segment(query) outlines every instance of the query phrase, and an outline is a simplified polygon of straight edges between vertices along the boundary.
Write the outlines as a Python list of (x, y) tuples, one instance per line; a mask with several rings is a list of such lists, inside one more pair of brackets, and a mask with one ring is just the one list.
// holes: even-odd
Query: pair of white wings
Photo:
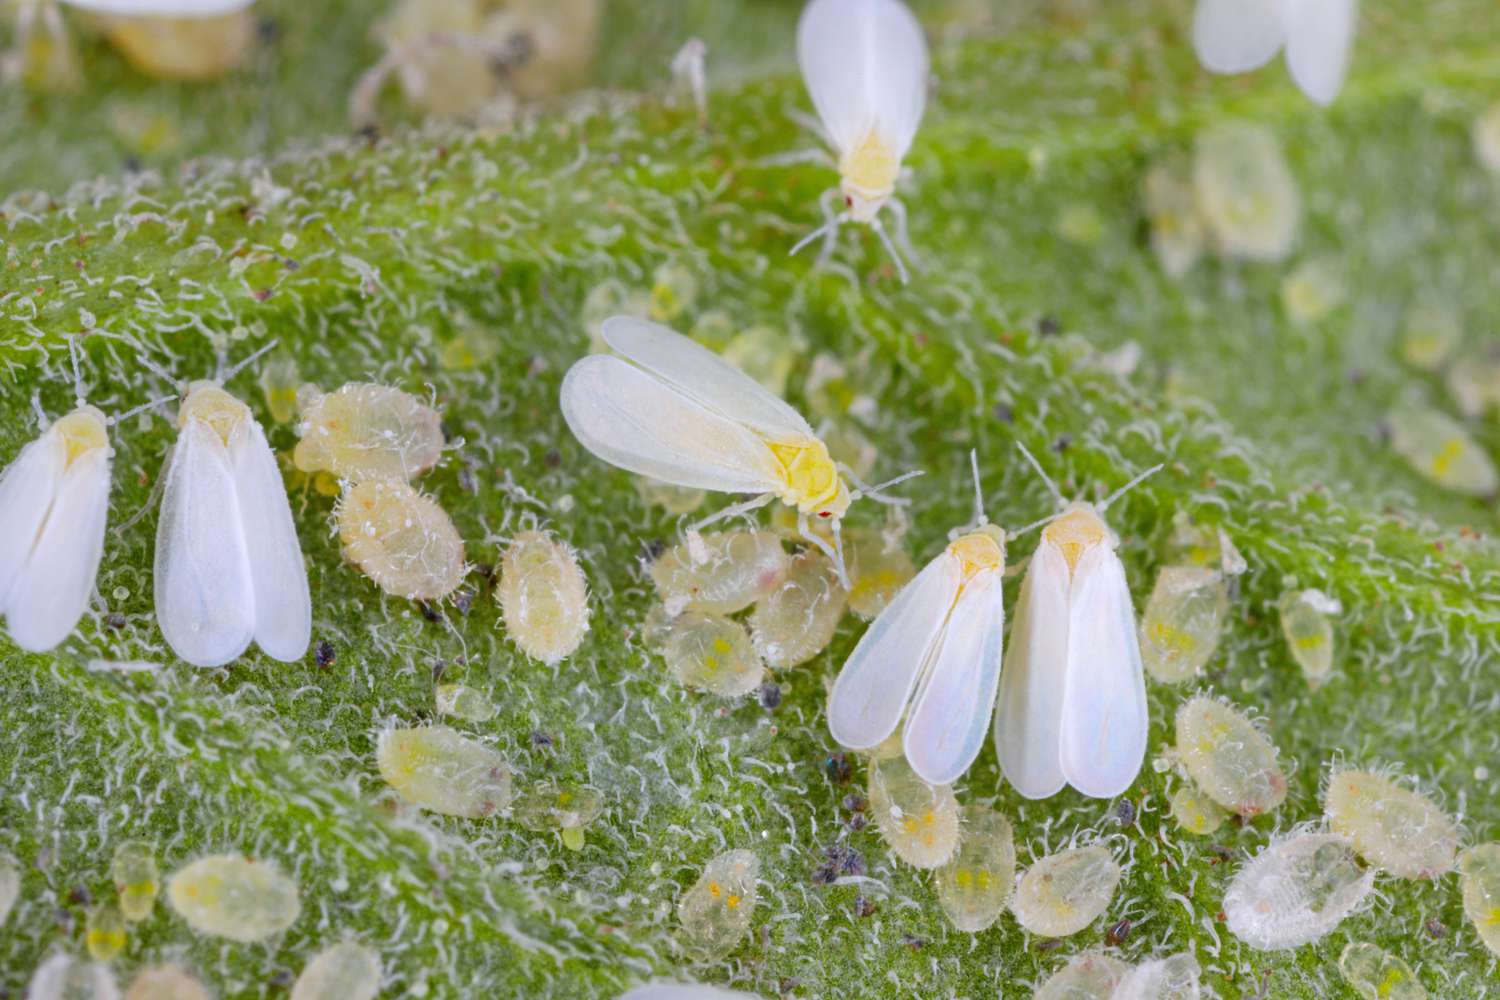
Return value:
[(184, 660), (197, 666), (218, 666), (237, 658), (253, 639), (268, 656), (287, 662), (304, 656), (310, 640), (311, 613), (306, 571), (279, 467), (260, 427), (251, 417), (236, 422), (227, 445), (208, 424), (191, 418), (181, 430), (171, 458), (158, 526), (155, 559), (155, 603), (159, 625), (170, 647)]
[(204, 18), (226, 15), (249, 6), (254, 0), (64, 0), (68, 5), (98, 13), (129, 17), (153, 17)]
[(6, 616), (11, 637), (23, 649), (41, 653), (56, 646), (74, 630), (93, 590), (102, 553), (110, 484), (110, 456), (107, 448), (90, 449), (68, 466), (66, 441), (54, 427), (26, 446), (0, 479), (0, 609)]
[(1356, 0), (1198, 0), (1193, 27), (1194, 45), (1205, 67), (1219, 73), (1242, 73), (1267, 64), (1284, 45), (1288, 67), (1295, 82), (1311, 100), (1327, 105), (1336, 97), (1346, 74), (1356, 17)]
[(790, 442), (815, 438), (811, 427), (793, 408), (712, 352), (666, 327), (633, 317), (616, 316), (605, 321), (601, 331), (607, 344), (625, 358), (595, 354), (573, 364), (562, 382), (560, 403), (564, 418), (579, 441), (594, 454), (620, 468), (680, 486), (726, 492), (761, 494), (780, 492), (783, 474), (766, 441)]
[(843, 153), (861, 142), (873, 127), (893, 147), (899, 159), (911, 145), (924, 110), (930, 59), (921, 27), (902, 0), (810, 0), (799, 20), (797, 43), (799, 63), (815, 107), (836, 148)]
[(946, 551), (929, 563), (898, 595), (867, 630), (833, 684), (828, 709), (830, 732), (842, 746), (866, 750), (887, 740), (904, 718), (903, 751), (912, 769), (928, 784), (947, 786), (963, 775), (983, 748), (1001, 671), (1004, 613), (1001, 571), (983, 571), (964, 583), (959, 559)]
[(1109, 798), (1123, 793), (1135, 779), (1144, 757), (1148, 728), (1147, 705), (1135, 617), (1122, 564), (1109, 544), (1097, 544), (1083, 551), (1071, 575), (1062, 551), (1044, 537), (1029, 565), (1016, 608), (1014, 624), (1001, 678), (993, 733), (1002, 772), (1022, 796), (1035, 799), (1051, 796), (1067, 784), (1092, 797)]

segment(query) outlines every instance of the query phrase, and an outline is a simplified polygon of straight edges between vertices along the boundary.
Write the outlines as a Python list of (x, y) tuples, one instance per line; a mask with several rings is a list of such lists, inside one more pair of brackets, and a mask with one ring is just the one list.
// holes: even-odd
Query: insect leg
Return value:
[(710, 525), (729, 518), (758, 509), (769, 503), (775, 498), (773, 494), (767, 493), (748, 501), (731, 505), (689, 526), (688, 531), (697, 532)]

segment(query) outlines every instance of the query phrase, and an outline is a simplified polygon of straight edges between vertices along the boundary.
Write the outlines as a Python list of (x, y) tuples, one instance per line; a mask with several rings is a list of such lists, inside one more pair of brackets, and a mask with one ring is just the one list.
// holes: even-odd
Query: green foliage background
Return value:
[[(347, 933), (379, 949), (392, 996), (608, 997), (650, 976), (693, 976), (774, 996), (1017, 997), (1123, 918), (1132, 921), (1124, 958), (1194, 949), (1217, 996), (1352, 997), (1332, 965), (1347, 940), (1373, 940), (1411, 962), (1434, 997), (1492, 995), (1497, 965), (1463, 918), (1453, 878), (1428, 886), (1382, 879), (1376, 904), (1315, 946), (1271, 956), (1239, 946), (1216, 919), (1233, 862), (1320, 811), (1319, 784), (1333, 760), (1397, 768), (1437, 796), (1475, 842), (1500, 835), (1496, 644), (1500, 589), (1492, 504), (1447, 495), (1416, 478), (1382, 443), (1380, 424), (1393, 400), (1442, 388), (1401, 368), (1393, 350), (1405, 306), (1433, 294), (1461, 310), (1471, 342), (1494, 337), (1500, 186), (1475, 163), (1467, 127), (1500, 88), (1500, 22), (1488, 0), (1367, 0), (1351, 83), (1330, 112), (1308, 105), (1277, 65), (1245, 78), (1215, 79), (1198, 70), (1186, 38), (1190, 3), (1000, 5), (918, 4), (934, 35), (936, 88), (904, 192), (921, 261), (916, 281), (902, 288), (868, 232), (848, 232), (829, 268), (784, 253), (814, 223), (828, 168), (765, 162), (816, 142), (790, 115), (809, 106), (788, 60), (798, 4), (777, 0), (613, 1), (594, 93), (483, 132), (438, 125), (349, 138), (343, 104), (354, 77), (376, 58), (366, 3), (262, 3), (275, 24), (248, 71), (208, 89), (147, 82), (87, 41), (88, 90), (63, 97), (0, 91), (0, 363), (0, 456), (34, 437), (33, 396), (54, 416), (71, 405), (65, 337), (87, 331), (90, 401), (116, 413), (165, 391), (139, 355), (193, 378), (212, 370), (215, 341), (236, 358), (274, 336), (319, 385), (374, 378), (436, 395), (452, 434), (451, 454), (422, 484), (454, 515), (475, 563), (492, 563), (513, 531), (546, 524), (580, 548), (592, 588), (593, 628), (581, 651), (554, 669), (526, 660), (507, 640), (481, 573), (469, 611), (446, 605), (435, 622), (342, 564), (325, 496), (293, 493), (315, 601), (315, 635), (337, 651), (331, 667), (248, 656), (224, 671), (173, 663), (154, 625), (149, 589), (154, 513), (117, 532), (145, 504), (174, 434), (168, 419), (146, 416), (116, 430), (114, 507), (96, 611), (54, 656), (2, 653), (0, 843), (26, 864), (22, 901), (0, 933), (0, 990), (15, 996), (50, 949), (81, 947), (82, 893), (108, 892), (107, 857), (121, 838), (153, 838), (168, 869), (204, 851), (244, 850), (296, 872), (305, 914), (269, 945), (241, 946), (198, 937), (164, 907), (133, 936), (119, 971), (170, 956), (199, 968), (223, 996), (278, 996), (311, 954)], [(1292, 794), (1278, 814), (1203, 839), (1182, 835), (1164, 814), (1172, 778), (1146, 767), (1130, 795), (1138, 817), (1072, 793), (1028, 804), (1000, 785), (990, 750), (959, 786), (960, 801), (992, 800), (1016, 822), (1022, 862), (1070, 841), (1105, 838), (1127, 870), (1108, 915), (1055, 950), (1006, 919), (978, 936), (948, 928), (926, 877), (893, 861), (873, 830), (850, 831), (841, 787), (825, 774), (824, 686), (864, 627), (849, 617), (828, 652), (781, 676), (781, 708), (717, 701), (679, 690), (637, 636), (652, 597), (641, 555), (679, 526), (571, 440), (555, 407), (560, 374), (588, 348), (584, 298), (607, 279), (644, 293), (662, 264), (690, 268), (701, 287), (680, 328), (710, 310), (784, 330), (799, 344), (793, 402), (817, 352), (847, 360), (880, 406), (861, 429), (880, 447), (877, 477), (919, 467), (910, 543), (920, 562), (969, 514), (966, 450), (979, 448), (991, 517), (1018, 526), (1048, 509), (1041, 487), (1013, 457), (1024, 441), (1072, 493), (1103, 494), (1158, 460), (1168, 467), (1111, 511), (1139, 605), (1149, 591), (1174, 512), (1225, 525), (1248, 560), (1229, 635), (1202, 686), (1261, 716), (1292, 768)], [(1267, 121), (1284, 141), (1308, 207), (1297, 259), (1332, 254), (1346, 269), (1351, 301), (1315, 326), (1293, 325), (1278, 304), (1283, 267), (1205, 263), (1179, 285), (1166, 280), (1147, 251), (1138, 194), (1144, 167), (1226, 116)], [(378, 807), (373, 741), (382, 724), (430, 719), (437, 669), (490, 691), (502, 713), (467, 730), (506, 753), (525, 781), (550, 776), (596, 785), (610, 801), (581, 854), (508, 822), (390, 817)], [(764, 866), (754, 934), (727, 961), (697, 965), (678, 950), (674, 902), (710, 856), (727, 847), (752, 847)], [(1343, 600), (1337, 678), (1311, 693), (1284, 651), (1273, 606), (1289, 576)], [(708, 128), (665, 96), (669, 55), (693, 32), (708, 39), (714, 91)], [(827, 845), (843, 840), (865, 852), (868, 880), (822, 888), (809, 879)], [(1150, 684), (1153, 757), (1187, 691)], [(1101, 371), (1090, 355), (1132, 339), (1146, 359), (1128, 380)], [(469, 370), (442, 366), (443, 347), (459, 336), (487, 344), (494, 356)], [(293, 444), (247, 373), (228, 387), (251, 401), (278, 448)], [(1059, 235), (1059, 216), (1085, 209), (1101, 222), (1088, 246)], [(163, 664), (138, 674), (91, 669), (94, 659)], [(1473, 428), (1493, 450), (1500, 430)]]

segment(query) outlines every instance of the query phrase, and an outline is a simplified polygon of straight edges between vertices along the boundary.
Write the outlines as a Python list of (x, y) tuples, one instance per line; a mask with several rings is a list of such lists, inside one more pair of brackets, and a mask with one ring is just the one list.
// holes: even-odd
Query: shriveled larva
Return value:
[(443, 815), (471, 818), (487, 818), (506, 808), (512, 798), (512, 772), (504, 758), (495, 751), (444, 726), (390, 728), (381, 733), (377, 746), (377, 764), (383, 778), (409, 803)]
[(576, 650), (588, 629), (589, 619), (587, 583), (574, 550), (564, 542), (542, 531), (524, 531), (514, 537), (501, 559), (501, 577), (496, 593), (508, 634), (526, 654), (548, 664), (555, 664)]
[(768, 596), (786, 579), (791, 563), (779, 538), (770, 531), (729, 531), (695, 535), (667, 550), (650, 565), (649, 573), (668, 611), (674, 613), (685, 608), (711, 613), (732, 614)]
[(1199, 1000), (1201, 968), (1192, 953), (1180, 953), (1163, 958), (1145, 961), (1128, 971), (1123, 977), (1111, 995), (1109, 1000)]
[(371, 383), (349, 383), (330, 393), (304, 398), (298, 429), (300, 439), (292, 455), (297, 468), (305, 472), (327, 471), (352, 483), (372, 479), (411, 480), (438, 463), (444, 443), (440, 414), (413, 395), (394, 387)]
[(560, 830), (564, 845), (572, 850), (580, 850), (584, 843), (584, 830), (603, 812), (604, 802), (602, 795), (596, 790), (575, 784), (547, 781), (534, 786), (518, 798), (514, 810), (515, 820), (528, 829), (539, 832)]
[(917, 868), (927, 869), (938, 868), (951, 859), (957, 849), (960, 835), (960, 809), (950, 786), (932, 786), (923, 781), (901, 755), (871, 761), (869, 765), (868, 789), (869, 809), (884, 840), (898, 857)]
[(1108, 849), (1098, 844), (1066, 850), (1041, 858), (1029, 867), (1018, 882), (1015, 897), (1011, 905), (1019, 923), (1031, 933), (1046, 937), (1064, 937), (1081, 931), (1105, 911), (1121, 878), (1121, 870)]
[(110, 901), (91, 907), (85, 922), (85, 945), (91, 957), (97, 961), (106, 962), (115, 958), (124, 950), (127, 940), (127, 927), (125, 918), (119, 907)]
[(1338, 961), (1338, 967), (1345, 980), (1360, 996), (1369, 1000), (1427, 1000), (1429, 995), (1407, 962), (1374, 945), (1363, 942), (1351, 942), (1344, 949)]
[(775, 590), (756, 604), (750, 615), (749, 624), (756, 649), (771, 669), (782, 669), (806, 662), (828, 646), (846, 607), (847, 592), (839, 579), (838, 567), (820, 551), (809, 549), (792, 559), (787, 575)]
[(440, 715), (448, 715), (470, 722), (482, 722), (493, 719), (499, 710), (483, 692), (463, 684), (442, 684), (435, 689), (435, 708)]
[(387, 593), (406, 599), (439, 600), (458, 588), (465, 573), (464, 544), (447, 513), (436, 502), (404, 482), (371, 480), (351, 486), (343, 495), (336, 510), (338, 532), (347, 558)]
[(379, 957), (372, 949), (350, 941), (345, 941), (324, 950), (312, 958), (294, 983), (290, 996), (291, 1000), (373, 1000), (379, 991), (382, 972)]
[(1461, 316), (1449, 305), (1439, 302), (1418, 302), (1408, 309), (1404, 317), (1402, 334), (1399, 343), (1399, 353), (1404, 362), (1416, 368), (1427, 371), (1437, 371), (1447, 363), (1463, 339), (1463, 328)]
[(1276, 809), (1284, 800), (1289, 787), (1278, 762), (1276, 749), (1251, 721), (1232, 707), (1210, 697), (1198, 696), (1181, 706), (1176, 717), (1175, 728), (1177, 752), (1190, 777), (1208, 797), (1233, 813), (1249, 818)]
[(276, 423), (281, 424), (290, 423), (297, 415), (299, 404), (299, 391), (303, 386), (295, 359), (284, 353), (275, 353), (263, 361), (259, 378), (267, 409)]
[(1170, 278), (1179, 279), (1192, 269), (1203, 254), (1207, 240), (1204, 224), (1198, 212), (1192, 180), (1186, 164), (1168, 162), (1154, 165), (1145, 175), (1143, 197), (1147, 217), (1150, 223), (1150, 240), (1152, 249), (1163, 270)]
[(1340, 834), (1305, 832), (1278, 839), (1244, 864), (1225, 893), (1223, 907), (1229, 932), (1252, 947), (1263, 950), (1291, 949), (1310, 943), (1327, 935), (1362, 903), (1374, 886), (1374, 872), (1359, 865), (1350, 842)]
[(13, 855), (6, 853), (0, 853), (0, 928), (5, 924), (20, 895), (21, 883), (20, 867)]
[(1383, 775), (1354, 769), (1344, 769), (1332, 773), (1325, 792), (1324, 807), (1331, 829), (1348, 837), (1361, 858), (1397, 877), (1412, 879), (1436, 879), (1453, 869), (1459, 840), (1458, 830), (1445, 813), (1429, 797), (1402, 787)]
[(1444, 375), (1444, 384), (1454, 404), (1463, 416), (1470, 419), (1477, 419), (1494, 410), (1500, 409), (1500, 352), (1493, 343), (1481, 348), (1465, 352), (1453, 359)]
[(1463, 425), (1440, 411), (1427, 407), (1406, 407), (1392, 413), (1387, 422), (1392, 447), (1420, 475), (1442, 488), (1477, 497), (1489, 497), (1500, 491), (1500, 475), (1490, 457), (1478, 444)]
[(1280, 291), (1282, 306), (1287, 316), (1294, 322), (1300, 324), (1318, 323), (1344, 303), (1347, 297), (1347, 286), (1339, 263), (1328, 257), (1314, 257), (1302, 262), (1282, 279)]
[(1183, 830), (1196, 835), (1207, 835), (1216, 831), (1231, 814), (1212, 799), (1195, 787), (1185, 785), (1174, 793), (1170, 803), (1170, 813)]
[(934, 875), (939, 902), (951, 922), (961, 931), (978, 932), (990, 927), (1005, 910), (1014, 887), (1016, 858), (1012, 825), (1004, 815), (989, 807), (971, 804), (963, 808), (959, 849)]
[(1465, 912), (1481, 940), (1491, 952), (1500, 955), (1500, 843), (1484, 843), (1468, 849), (1458, 859), (1459, 879)]
[(26, 991), (27, 1000), (118, 1000), (120, 992), (108, 963), (79, 959), (65, 953), (56, 953), (41, 963), (34, 972)]
[(294, 923), (301, 911), (297, 884), (271, 863), (235, 854), (220, 854), (198, 858), (177, 871), (168, 881), (167, 896), (174, 910), (196, 931), (241, 942), (258, 941), (283, 931)]
[(707, 864), (699, 878), (680, 899), (677, 910), (683, 934), (690, 949), (708, 959), (719, 959), (728, 954), (748, 933), (757, 898), (760, 861), (750, 850), (736, 849), (719, 854)]
[(1198, 0), (1192, 29), (1194, 48), (1205, 68), (1217, 73), (1243, 73), (1268, 63), (1284, 47), (1288, 71), (1303, 94), (1319, 105), (1327, 105), (1337, 96), (1347, 72), (1356, 24), (1356, 0), (1289, 0), (1273, 3), (1243, 3), (1238, 0)]
[(197, 978), (181, 967), (170, 964), (146, 966), (137, 972), (125, 995), (125, 1000), (212, 1000), (212, 994)]
[(1302, 210), (1299, 192), (1275, 134), (1259, 124), (1239, 123), (1217, 126), (1198, 135), (1193, 172), (1197, 204), (1218, 253), (1226, 257), (1275, 262), (1283, 259), (1291, 252), (1300, 228)]
[(910, 554), (900, 539), (877, 529), (859, 528), (848, 533), (848, 568), (851, 584), (848, 596), (848, 608), (862, 619), (872, 620), (884, 610), (901, 590), (917, 573)]
[(1044, 982), (1034, 994), (1033, 1000), (1111, 1000), (1116, 987), (1132, 968), (1128, 964), (1104, 953), (1090, 951), (1077, 954), (1061, 969)]
[(1145, 668), (1156, 680), (1168, 683), (1184, 682), (1200, 674), (1217, 648), (1228, 611), (1228, 591), (1222, 573), (1217, 570), (1198, 566), (1165, 566), (1161, 570), (1142, 616), (1140, 635), (1142, 661)]
[(134, 923), (145, 919), (152, 913), (160, 886), (160, 876), (152, 843), (132, 839), (121, 843), (116, 849), (112, 858), (111, 875), (117, 892), (120, 909), (126, 919)]
[(520, 97), (533, 100), (554, 96), (584, 83), (594, 56), (603, 10), (602, 0), (509, 0), (486, 18), (483, 33), (505, 54), (503, 82)]
[(1487, 107), (1474, 121), (1471, 131), (1471, 139), (1476, 156), (1483, 167), (1492, 174), (1500, 174), (1500, 102), (1495, 102)]
[(671, 620), (662, 630), (660, 646), (666, 664), (678, 681), (688, 688), (726, 697), (736, 697), (749, 693), (761, 684), (765, 673), (765, 665), (745, 629), (739, 622), (717, 614), (688, 611)]
[[(97, 20), (107, 38), (134, 67), (147, 75), (168, 80), (207, 81), (223, 77), (244, 63), (252, 51), (256, 35), (255, 19), (246, 0), (238, 10), (217, 13), (211, 16), (173, 16), (188, 13), (188, 5), (177, 3), (159, 4), (157, 8), (167, 12), (159, 17), (101, 13)], [(67, 0), (72, 4), (104, 11), (121, 11), (120, 4)], [(224, 8), (226, 4), (213, 4), (217, 8)], [(144, 5), (132, 9), (145, 11)]]
[(1317, 688), (1331, 676), (1333, 668), (1334, 644), (1333, 625), (1330, 616), (1342, 612), (1341, 604), (1317, 589), (1289, 590), (1277, 601), (1282, 630), (1292, 656), (1301, 669), (1310, 687)]

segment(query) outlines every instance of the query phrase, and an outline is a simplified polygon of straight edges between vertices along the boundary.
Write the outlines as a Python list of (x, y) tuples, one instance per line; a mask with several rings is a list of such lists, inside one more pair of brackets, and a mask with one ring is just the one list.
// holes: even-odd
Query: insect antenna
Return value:
[(132, 408), (119, 415), (111, 416), (106, 419), (107, 424), (112, 426), (120, 424), (134, 416), (162, 404), (178, 398), (177, 394), (173, 393), (150, 401)]
[(1163, 462), (1158, 464), (1139, 474), (1107, 497), (1097, 508), (1101, 514), (1114, 502), (1135, 486), (1164, 468)]
[(984, 507), (984, 503), (977, 457), (977, 449), (971, 449), (970, 454), (971, 473), (973, 481), (975, 509), (974, 522), (976, 527), (982, 527), (989, 522)]
[(70, 336), (67, 341), (69, 348), (75, 394), (75, 407), (82, 407), (85, 402), (85, 395), (83, 387), (79, 357), (80, 350), (75, 339)]
[(226, 373), (216, 380), (220, 385), (227, 383), (241, 371), (250, 365), (275, 347), (279, 341), (273, 339), (235, 365)]
[(908, 506), (911, 502), (910, 498), (889, 496), (885, 491), (892, 487), (908, 480), (925, 474), (923, 470), (913, 470), (872, 487), (865, 483), (847, 466), (840, 462), (839, 468), (842, 474), (852, 481), (856, 488), (851, 494), (851, 501), (867, 497), (877, 502), (893, 506)]
[(892, 259), (896, 267), (900, 281), (903, 285), (909, 283), (909, 272), (901, 254), (880, 220), (876, 218), (871, 224), (887, 252)]
[(832, 218), (800, 240), (789, 251), (788, 256), (794, 256), (801, 250), (821, 237), (825, 236), (832, 232), (836, 232), (846, 218), (842, 214)]
[(183, 384), (177, 378), (143, 354), (138, 354), (136, 360), (144, 367), (164, 380), (169, 384), (174, 386)]
[(1055, 506), (1060, 509), (1067, 505), (1056, 485), (1041, 466), (1037, 460), (1027, 448), (1019, 440), (1016, 445), (1025, 458), (1043, 481), (1054, 501)]

